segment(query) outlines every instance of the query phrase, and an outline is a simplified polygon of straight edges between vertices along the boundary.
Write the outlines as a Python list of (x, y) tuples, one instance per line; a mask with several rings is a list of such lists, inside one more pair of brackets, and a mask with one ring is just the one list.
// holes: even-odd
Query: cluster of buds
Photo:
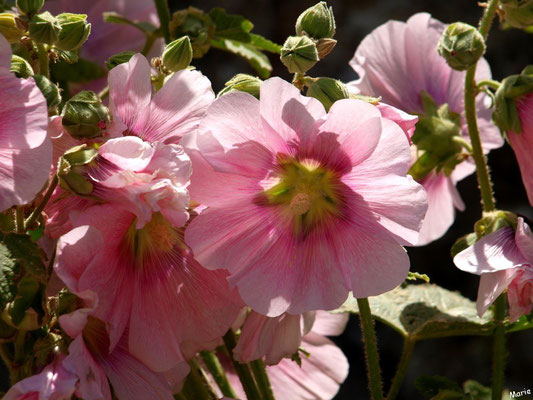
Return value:
[(79, 49), (87, 40), (91, 30), (91, 24), (87, 22), (87, 15), (83, 14), (79, 14), (63, 13), (57, 16), (54, 16), (48, 12), (34, 15), (29, 22), (29, 36), (37, 43), (52, 45), (61, 50), (70, 51)]
[(296, 24), (296, 36), (291, 36), (287, 38), (281, 50), (281, 60), (291, 73), (305, 74), (309, 70), (321, 59), (327, 56), (332, 50), (336, 44), (336, 40), (333, 37), (335, 33), (335, 21), (331, 7), (327, 6), (326, 2), (321, 2), (305, 10), (298, 18)]

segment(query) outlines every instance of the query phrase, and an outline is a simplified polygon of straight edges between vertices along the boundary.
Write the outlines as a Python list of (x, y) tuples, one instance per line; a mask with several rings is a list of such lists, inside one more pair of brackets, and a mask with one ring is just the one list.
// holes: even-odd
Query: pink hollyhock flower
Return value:
[(518, 218), (518, 223), (516, 231), (509, 227), (502, 228), (482, 238), (472, 246), (457, 254), (454, 259), (455, 265), (463, 271), (481, 275), (477, 303), (478, 315), (483, 315), (488, 308), (504, 290), (508, 288), (508, 299), (510, 310), (510, 321), (515, 321), (522, 315), (530, 313), (533, 307), (533, 235), (529, 227), (522, 218)]
[[(90, 290), (97, 294), (100, 302), (93, 316), (107, 323), (108, 328), (110, 352), (114, 349), (125, 331), (129, 329), (129, 350), (131, 354), (155, 371), (165, 371), (191, 357), (198, 351), (208, 347), (228, 330), (242, 306), (240, 300), (230, 291), (223, 271), (207, 271), (199, 265), (183, 242), (182, 233), (176, 229), (159, 213), (154, 214), (148, 223), (139, 229), (137, 216), (117, 203), (93, 206), (75, 215), (71, 213), (74, 229), (60, 238), (58, 243), (55, 270), (58, 275), (75, 294)], [(154, 340), (154, 327), (157, 327), (157, 340)]]
[[(452, 70), (437, 52), (437, 46), (446, 25), (434, 19), (427, 13), (414, 14), (406, 23), (391, 20), (377, 28), (362, 41), (350, 63), (360, 78), (348, 84), (352, 90), (365, 95), (381, 97), (383, 102), (411, 114), (424, 114), (420, 92), (424, 91), (430, 95), (438, 106), (448, 104), (450, 111), (461, 115), (461, 129), (463, 138), (469, 141), (464, 114), (464, 72)], [(456, 183), (476, 170), (472, 162), (461, 162), (448, 177), (444, 172), (431, 173), (420, 182), (428, 193), (428, 211), (422, 227), (417, 245), (423, 245), (439, 238), (445, 233), (454, 221), (455, 209), (463, 210), (464, 206), (455, 188)], [(486, 94), (480, 93), (476, 100), (479, 126), (484, 152), (501, 146), (503, 142), (500, 133), (491, 120), (490, 100)], [(491, 75), (489, 66), (485, 60), (481, 59), (478, 64), (476, 80), (490, 79)]]
[(81, 50), (82, 56), (102, 65), (111, 55), (127, 50), (140, 51), (145, 43), (145, 35), (138, 29), (130, 25), (106, 23), (103, 20), (103, 12), (113, 11), (133, 21), (142, 21), (151, 22), (155, 27), (159, 26), (156, 9), (153, 1), (133, 0), (46, 0), (45, 9), (56, 15), (63, 12), (87, 14), (88, 22), (92, 24), (90, 37)]
[(519, 165), (524, 185), (526, 189), (530, 204), (533, 205), (533, 157), (530, 155), (533, 154), (533, 92), (517, 99), (515, 102), (518, 114), (522, 127), (522, 133), (508, 132), (507, 136), (513, 149)]
[(14, 205), (21, 205), (31, 202), (46, 183), (49, 175), (52, 156), (52, 146), (47, 136), (48, 114), (46, 100), (32, 78), (26, 79), (19, 79), (9, 72), (11, 61), (11, 47), (5, 38), (0, 34), (0, 124), (2, 128), (0, 132), (0, 211), (4, 211)]
[[(335, 344), (325, 337), (325, 335), (334, 336), (339, 335), (343, 331), (347, 321), (347, 315), (334, 315), (320, 311), (318, 311), (313, 329), (303, 337), (301, 347), (310, 354), (308, 358), (301, 354), (301, 366), (287, 358), (281, 360), (277, 365), (267, 366), (267, 371), (275, 398), (279, 400), (328, 400), (333, 398), (338, 391), (341, 383), (347, 378), (349, 366), (347, 359), (339, 348)], [(229, 360), (222, 359), (223, 364), (228, 373), (228, 377), (239, 398), (246, 399), (245, 394)]]
[(315, 309), (332, 309), (342, 304), (351, 289), (356, 297), (377, 295), (394, 288), (404, 280), (409, 268), (409, 259), (401, 244), (417, 242), (420, 222), (426, 210), (426, 196), (424, 190), (406, 174), (410, 160), (409, 142), (398, 125), (383, 117), (375, 106), (359, 100), (342, 100), (334, 103), (328, 115), (318, 100), (302, 96), (294, 86), (278, 78), (271, 78), (261, 85), (260, 100), (246, 93), (230, 93), (216, 100), (208, 110), (201, 124), (196, 142), (190, 139), (193, 174), (190, 190), (192, 199), (209, 207), (186, 228), (185, 239), (202, 265), (210, 269), (228, 268), (230, 284), (237, 287), (243, 300), (257, 312), (272, 317), (285, 313), (296, 314)]
[(63, 366), (64, 356), (58, 356), (52, 363), (48, 365), (38, 374), (24, 379), (13, 385), (3, 398), (3, 400), (70, 400), (75, 390), (78, 379), (76, 375)]

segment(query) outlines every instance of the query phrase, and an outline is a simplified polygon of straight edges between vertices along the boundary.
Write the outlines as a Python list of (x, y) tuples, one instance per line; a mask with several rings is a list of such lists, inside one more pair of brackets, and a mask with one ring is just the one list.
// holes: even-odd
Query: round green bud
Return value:
[(65, 103), (61, 114), (63, 127), (67, 130), (69, 134), (75, 138), (82, 139), (92, 138), (100, 136), (105, 132), (110, 122), (110, 116), (108, 108), (103, 104), (98, 96), (93, 91), (82, 91), (74, 96)]
[(533, 25), (533, 0), (501, 0), (501, 9), (504, 13), (504, 21), (511, 26), (517, 28), (524, 29)]
[(350, 98), (350, 95), (345, 85), (340, 81), (332, 78), (322, 77), (315, 80), (313, 83), (309, 85), (306, 95), (317, 99), (322, 103), (328, 112), (335, 101)]
[(129, 62), (129, 60), (137, 53), (130, 51), (125, 51), (116, 54), (110, 57), (106, 62), (106, 66), (108, 70), (110, 70), (121, 64)]
[(190, 40), (193, 52), (193, 58), (200, 58), (209, 50), (211, 45), (210, 43), (215, 31), (215, 27), (208, 14), (206, 14), (201, 10), (194, 7), (189, 7), (186, 9), (180, 10), (174, 13), (169, 25), (172, 39), (180, 38), (184, 36), (188, 36)]
[(225, 88), (218, 93), (217, 97), (220, 97), (224, 95), (229, 93), (238, 91), (247, 93), (252, 95), (257, 98), (259, 98), (260, 92), (260, 87), (263, 81), (260, 79), (251, 75), (245, 74), (236, 74), (232, 79), (225, 83)]
[(49, 79), (44, 76), (40, 75), (34, 75), (34, 80), (44, 96), (47, 102), (48, 110), (52, 112), (56, 111), (62, 99), (60, 93), (58, 86), (50, 81)]
[(49, 44), (51, 45), (56, 43), (59, 39), (59, 35), (61, 31), (61, 26), (59, 23), (58, 19), (48, 12), (47, 11), (43, 13), (33, 16), (29, 24), (29, 35), (34, 41), (38, 43)]
[(57, 16), (57, 19), (61, 27), (61, 30), (59, 34), (59, 39), (55, 45), (58, 48), (62, 50), (69, 51), (79, 49), (87, 40), (91, 31), (91, 24), (87, 22), (87, 15), (83, 14), (78, 14), (64, 13)]
[(34, 71), (28, 61), (21, 57), (17, 55), (13, 55), (11, 62), (10, 72), (13, 72), (17, 77), (26, 79), (33, 75)]
[(24, 34), (24, 31), (20, 29), (16, 22), (16, 15), (9, 13), (0, 13), (0, 32), (8, 41), (11, 44), (18, 42)]
[(483, 55), (485, 51), (485, 44), (484, 39), (480, 32), (474, 27), (465, 23), (459, 22), (449, 25), (441, 37), (438, 47), (438, 51), (452, 69), (462, 71), (475, 64)]
[(290, 73), (299, 73), (303, 74), (313, 67), (319, 60), (317, 49), (314, 41), (306, 36), (289, 36), (281, 49), (280, 58), (282, 63), (286, 66)]
[(335, 25), (335, 21), (331, 7), (328, 8), (327, 3), (322, 1), (304, 11), (298, 18), (296, 24), (296, 31), (297, 35), (303, 35), (305, 34), (315, 39), (331, 38), (334, 36), (336, 27)]
[(16, 0), (16, 5), (20, 12), (27, 15), (34, 14), (39, 12), (43, 6), (45, 0)]
[(163, 67), (169, 71), (174, 72), (187, 68), (191, 63), (193, 56), (193, 51), (189, 36), (184, 36), (173, 41), (166, 46), (162, 55), (162, 59)]

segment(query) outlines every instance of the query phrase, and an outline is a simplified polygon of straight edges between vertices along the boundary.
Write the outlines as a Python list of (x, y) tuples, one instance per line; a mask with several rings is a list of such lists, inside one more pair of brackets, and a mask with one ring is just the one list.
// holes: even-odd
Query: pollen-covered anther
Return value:
[(312, 204), (310, 195), (304, 192), (300, 192), (295, 194), (290, 202), (289, 207), (294, 216), (298, 216), (304, 214), (310, 210)]

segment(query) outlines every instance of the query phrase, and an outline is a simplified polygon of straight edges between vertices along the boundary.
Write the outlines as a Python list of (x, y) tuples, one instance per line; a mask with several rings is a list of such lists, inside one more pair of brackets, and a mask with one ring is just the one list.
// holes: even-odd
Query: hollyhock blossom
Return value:
[(70, 400), (75, 391), (78, 378), (73, 372), (66, 369), (63, 363), (65, 356), (60, 356), (55, 358), (53, 362), (45, 367), (40, 373), (24, 379), (13, 385), (3, 398), (3, 400)]
[[(423, 116), (424, 110), (421, 95), (422, 91), (430, 95), (437, 106), (448, 105), (450, 111), (460, 116), (460, 130), (463, 138), (469, 141), (464, 114), (464, 72), (452, 70), (437, 52), (437, 46), (446, 25), (434, 19), (427, 13), (414, 14), (406, 23), (391, 20), (377, 28), (362, 41), (350, 63), (359, 76), (358, 80), (352, 82), (348, 85), (353, 91), (364, 95), (380, 97), (384, 103), (398, 108), (408, 113)], [(455, 187), (456, 183), (476, 170), (470, 161), (463, 161), (457, 165), (451, 174), (445, 174), (443, 170), (431, 172), (420, 181), (428, 193), (428, 211), (421, 230), (418, 245), (424, 245), (442, 236), (453, 223), (456, 208), (462, 210), (464, 206)], [(476, 99), (479, 126), (484, 152), (501, 146), (503, 142), (498, 130), (491, 121), (490, 100), (486, 94), (480, 93)], [(490, 79), (491, 75), (487, 62), (482, 58), (478, 64), (476, 80)]]
[(294, 86), (278, 78), (271, 78), (261, 85), (260, 100), (245, 93), (230, 93), (216, 100), (208, 110), (200, 126), (198, 137), (189, 144), (193, 167), (191, 199), (208, 206), (186, 229), (185, 239), (202, 265), (210, 269), (228, 268), (230, 284), (236, 286), (245, 303), (261, 314), (274, 317), (286, 312), (296, 314), (318, 309), (332, 309), (342, 304), (351, 289), (357, 298), (376, 295), (392, 289), (404, 280), (409, 268), (409, 259), (401, 244), (417, 242), (420, 222), (426, 210), (426, 196), (421, 186), (406, 175), (410, 159), (409, 145), (404, 133), (397, 124), (383, 118), (376, 107), (360, 100), (348, 99), (335, 102), (327, 115), (318, 100), (302, 96)]
[[(343, 331), (347, 321), (347, 315), (333, 315), (318, 311), (313, 329), (302, 338), (301, 347), (309, 353), (309, 357), (301, 355), (301, 366), (289, 359), (283, 359), (277, 364), (266, 368), (275, 398), (279, 400), (328, 400), (333, 398), (338, 391), (341, 384), (347, 377), (349, 367), (347, 359), (339, 348), (335, 344), (325, 337), (325, 335), (334, 336), (338, 335)], [(246, 399), (245, 394), (229, 360), (220, 357), (227, 372), (228, 378), (236, 391), (239, 398)]]
[(46, 100), (32, 78), (24, 79), (18, 79), (9, 71), (11, 60), (11, 47), (5, 38), (0, 34), (0, 124), (2, 128), (0, 132), (0, 211), (4, 211), (14, 205), (21, 205), (31, 202), (39, 191), (43, 188), (48, 178), (52, 156), (52, 147), (47, 135), (48, 114)]
[(463, 271), (481, 275), (478, 293), (477, 305), (478, 315), (483, 315), (488, 308), (504, 290), (508, 288), (508, 298), (511, 321), (515, 321), (522, 315), (530, 313), (533, 308), (533, 236), (529, 226), (519, 217), (516, 232), (510, 227), (502, 228), (483, 237), (472, 246), (456, 255), (454, 259), (455, 265)]

